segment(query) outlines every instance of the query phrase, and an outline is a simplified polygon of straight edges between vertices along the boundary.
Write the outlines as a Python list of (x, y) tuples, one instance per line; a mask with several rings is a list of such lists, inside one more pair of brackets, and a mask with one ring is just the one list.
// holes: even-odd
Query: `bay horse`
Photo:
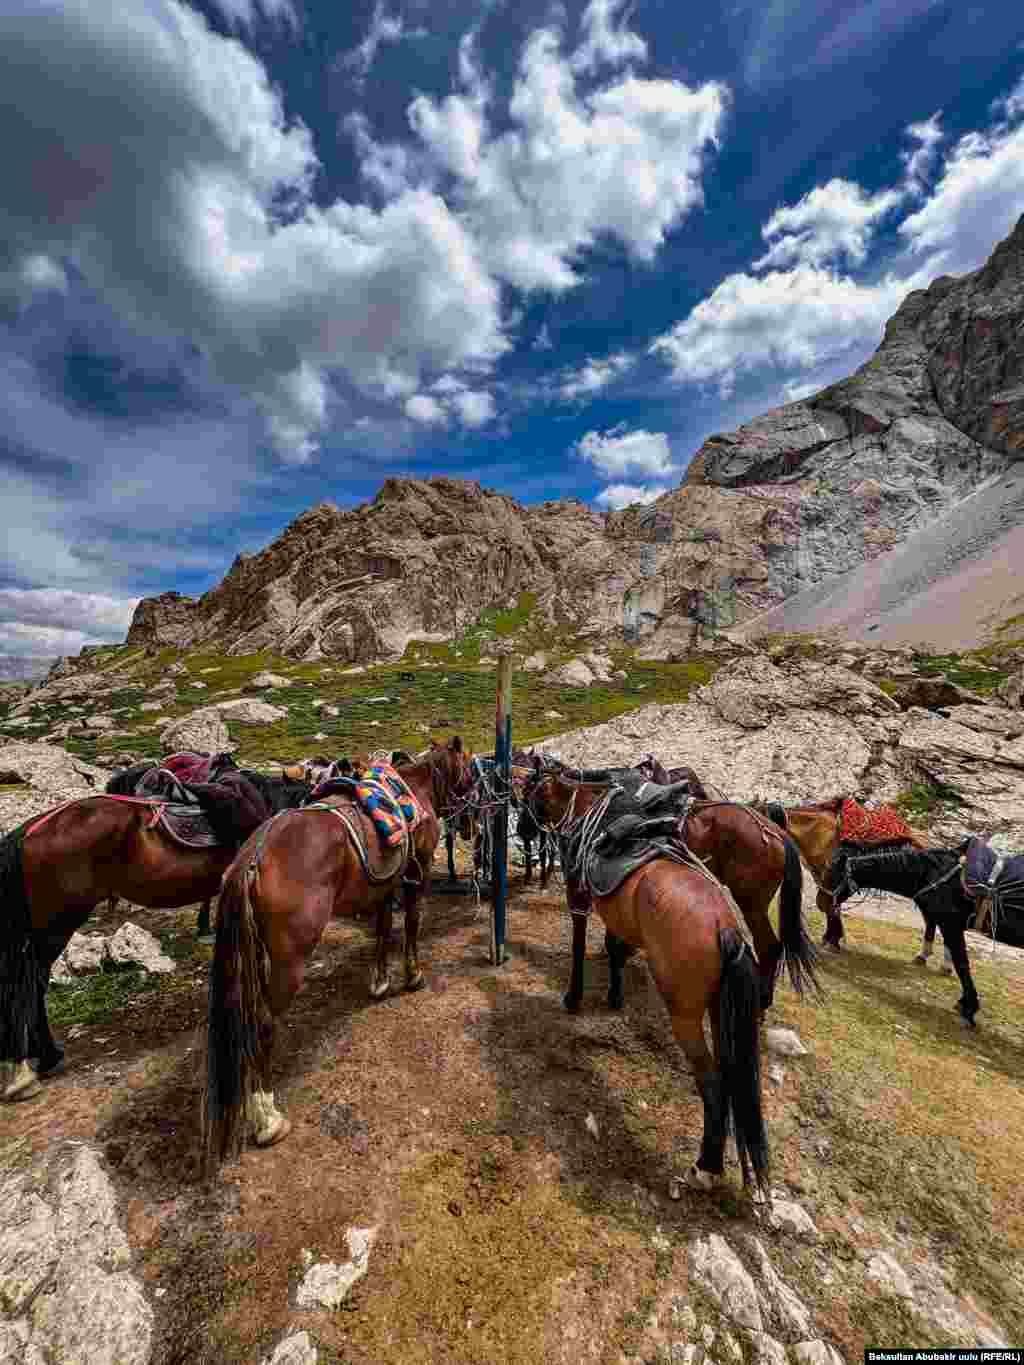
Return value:
[[(370, 981), (370, 996), (379, 1000), (389, 992), (388, 951), (393, 912), (400, 894), (405, 923), (405, 989), (413, 992), (425, 984), (418, 960), (419, 899), (440, 838), (441, 818), (471, 789), (472, 777), (461, 740), (456, 736), (445, 746), (435, 746), (415, 762), (396, 769), (422, 806), (423, 820), (392, 856), (386, 849), (375, 869), (377, 835), (361, 812), (347, 797), (335, 797), (267, 822), (245, 844), (224, 876), (209, 989), (206, 1079), (203, 1120), (204, 1161), (208, 1171), (237, 1148), (250, 1121), (257, 1147), (272, 1145), (287, 1136), (291, 1124), (275, 1105), (270, 1074), (275, 1025), (303, 984), (308, 960), (331, 918), (376, 912), (376, 958)], [(362, 826), (371, 844), (359, 851), (350, 830)]]
[[(834, 952), (841, 952), (844, 932), (840, 906), (847, 897), (837, 899), (832, 886), (833, 862), (841, 847), (841, 812), (845, 797), (839, 796), (825, 801), (785, 807), (773, 802), (762, 803), (765, 814), (788, 833), (796, 844), (817, 885), (817, 908), (827, 918), (823, 946)], [(917, 905), (925, 922), (922, 946), (914, 961), (924, 966), (931, 954), (938, 922), (923, 905)], [(903, 846), (921, 850), (929, 848), (928, 837), (911, 829), (909, 838)], [(943, 927), (946, 965), (956, 964)]]
[[(52, 1037), (45, 1003), (53, 964), (99, 902), (126, 899), (150, 909), (173, 909), (214, 898), (238, 845), (186, 848), (161, 831), (159, 816), (165, 800), (96, 794), (73, 799), (29, 820), (0, 840), (0, 901), (6, 910), (0, 933), (0, 1100), (27, 1100), (41, 1093), (40, 1077), (55, 1073), (63, 1065), (64, 1051)], [(271, 790), (270, 811), (300, 804), (307, 788), (285, 784)], [(32, 1057), (39, 1059), (36, 1071), (28, 1063)]]
[[(816, 953), (805, 929), (802, 905), (803, 874), (796, 844), (749, 807), (727, 801), (693, 800), (686, 810), (681, 836), (688, 848), (731, 893), (748, 924), (756, 948), (761, 987), (761, 1010), (772, 1007), (775, 984), (784, 966), (796, 991), (802, 994), (806, 986), (817, 993)], [(573, 923), (572, 964), (569, 987), (562, 1000), (568, 1012), (578, 1012), (582, 1003), (589, 894), (567, 873), (565, 893)], [(576, 814), (584, 814), (625, 773), (636, 770), (575, 770)], [(606, 941), (610, 974), (608, 1004), (613, 1010), (624, 1007), (623, 954)], [(779, 899), (779, 931), (773, 928), (769, 911), (776, 893)], [(539, 781), (544, 771), (537, 758), (529, 790)], [(564, 779), (573, 780), (572, 770), (561, 769)]]
[[(686, 1183), (697, 1190), (710, 1190), (723, 1178), (725, 1142), (732, 1121), (745, 1189), (762, 1199), (767, 1197), (769, 1158), (761, 1089), (760, 986), (756, 964), (742, 936), (734, 912), (720, 886), (702, 869), (660, 857), (633, 871), (612, 894), (592, 898), (611, 938), (612, 953), (620, 964), (626, 945), (642, 949), (669, 1015), (674, 1036), (690, 1062), (703, 1104), (704, 1123), (700, 1154), (686, 1174)], [(564, 837), (573, 834), (586, 819), (597, 791), (593, 785), (572, 781), (563, 773), (538, 768), (526, 795), (538, 823)], [(712, 1049), (707, 1048), (703, 1023), (705, 1012), (711, 1017)], [(579, 869), (565, 869), (577, 881)]]

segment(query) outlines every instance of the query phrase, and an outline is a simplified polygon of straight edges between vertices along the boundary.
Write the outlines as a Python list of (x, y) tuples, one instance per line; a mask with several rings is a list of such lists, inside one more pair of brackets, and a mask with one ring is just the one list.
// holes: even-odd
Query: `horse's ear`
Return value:
[(463, 752), (463, 747), (461, 737), (457, 735), (450, 740), (449, 747), (453, 752), (459, 753)]

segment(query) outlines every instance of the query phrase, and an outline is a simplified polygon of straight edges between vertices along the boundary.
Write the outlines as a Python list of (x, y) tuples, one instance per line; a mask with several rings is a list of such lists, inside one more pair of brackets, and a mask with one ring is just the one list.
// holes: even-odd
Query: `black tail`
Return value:
[(23, 824), (0, 839), (0, 901), (5, 913), (0, 925), (0, 1061), (22, 1061), (31, 1055), (39, 1006), (40, 974), (31, 927), (30, 908), (26, 892), (23, 869), (23, 845), (25, 829)]
[(788, 824), (785, 810), (782, 805), (774, 802), (765, 802), (764, 807), (765, 815), (784, 830), (788, 829)]
[(256, 925), (249, 893), (248, 859), (234, 865), (224, 882), (219, 899), (215, 948), (209, 983), (207, 1035), (207, 1074), (203, 1102), (203, 1167), (208, 1174), (241, 1145), (248, 1102), (259, 1081), (260, 1024), (267, 1012), (265, 950)]
[(760, 1054), (760, 980), (753, 956), (735, 928), (724, 928), (719, 933), (722, 968), (720, 1007), (721, 1064), (723, 1116), (727, 1132), (730, 1115), (733, 1121), (737, 1150), (742, 1160), (744, 1152), (749, 1159), (758, 1185), (764, 1194), (768, 1195), (769, 1155), (762, 1100)]
[(816, 973), (817, 950), (807, 934), (802, 914), (803, 886), (803, 869), (798, 850), (790, 837), (784, 838), (785, 866), (779, 894), (779, 934), (782, 950), (776, 970), (780, 973), (784, 962), (794, 989), (802, 994), (806, 986), (819, 998), (824, 994)]

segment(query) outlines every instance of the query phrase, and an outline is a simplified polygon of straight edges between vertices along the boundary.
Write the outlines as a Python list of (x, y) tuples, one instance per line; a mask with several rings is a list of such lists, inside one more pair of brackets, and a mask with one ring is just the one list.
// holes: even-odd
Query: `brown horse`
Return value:
[[(749, 926), (756, 948), (761, 984), (761, 1009), (772, 1006), (776, 980), (785, 966), (795, 990), (817, 989), (815, 970), (816, 953), (805, 929), (802, 908), (803, 878), (799, 855), (794, 843), (772, 824), (745, 805), (723, 801), (693, 800), (688, 807), (679, 833), (688, 848), (731, 893)], [(569, 1012), (578, 1012), (582, 999), (589, 894), (567, 875), (566, 892), (573, 923), (572, 967), (569, 988), (562, 1000)], [(576, 814), (582, 814), (610, 789), (611, 774), (601, 770), (579, 770), (579, 777), (593, 779), (576, 783)], [(622, 959), (608, 946), (610, 967), (609, 1008), (621, 1009), (623, 1005)], [(770, 906), (777, 893), (779, 898), (779, 933), (771, 925)], [(537, 759), (533, 784), (542, 771)], [(686, 771), (701, 786), (692, 769)]]
[[(95, 795), (69, 802), (29, 821), (0, 841), (0, 892), (6, 913), (0, 932), (0, 1064), (8, 1074), (0, 1098), (11, 1100), (29, 1099), (41, 1091), (38, 1077), (54, 1073), (63, 1063), (63, 1050), (52, 1039), (45, 1002), (52, 966), (72, 936), (101, 901), (121, 896), (149, 908), (177, 908), (214, 897), (235, 850), (218, 847), (191, 850), (174, 844), (155, 826), (159, 802)], [(29, 1066), (29, 1057), (38, 1057), (38, 1073)]]
[[(701, 1191), (713, 1187), (724, 1174), (725, 1139), (732, 1119), (746, 1190), (756, 1181), (756, 1194), (767, 1196), (768, 1148), (763, 1113), (760, 1073), (760, 987), (756, 965), (742, 937), (734, 911), (719, 885), (703, 869), (660, 858), (633, 871), (611, 895), (594, 897), (593, 905), (606, 925), (616, 954), (627, 945), (644, 948), (651, 973), (669, 1012), (674, 1035), (690, 1061), (704, 1109), (704, 1129), (700, 1154), (687, 1173), (687, 1183)], [(527, 797), (538, 824), (567, 837), (580, 829), (596, 793), (593, 787), (573, 782), (559, 772), (537, 772)], [(707, 1049), (703, 1024), (705, 1011), (710, 1015), (713, 1049)]]
[(375, 999), (389, 992), (388, 949), (393, 912), (400, 887), (405, 917), (405, 987), (415, 991), (425, 983), (417, 958), (419, 919), (418, 897), (427, 879), (439, 839), (441, 818), (470, 790), (473, 780), (460, 738), (454, 737), (447, 746), (433, 746), (422, 759), (397, 769), (423, 808), (423, 820), (396, 851), (380, 849), (375, 832), (363, 812), (345, 795), (329, 796), (326, 801), (267, 822), (243, 847), (224, 878), (209, 991), (207, 1073), (203, 1123), (205, 1160), (210, 1169), (237, 1147), (249, 1119), (258, 1147), (284, 1139), (291, 1126), (275, 1104), (269, 1076), (275, 1024), (302, 986), (309, 958), (331, 918), (376, 912), (377, 952), (369, 990)]
[[(832, 882), (834, 856), (840, 848), (841, 814), (845, 797), (839, 796), (822, 802), (786, 807), (773, 803), (764, 803), (765, 813), (791, 836), (811, 872), (817, 887), (817, 907), (827, 920), (823, 945), (836, 953), (841, 951), (844, 932), (839, 900)], [(922, 910), (926, 928), (922, 949), (915, 960), (921, 964), (927, 961), (935, 935), (935, 920)], [(930, 847), (928, 837), (912, 829), (904, 847), (924, 850)], [(952, 961), (947, 949), (946, 962)]]

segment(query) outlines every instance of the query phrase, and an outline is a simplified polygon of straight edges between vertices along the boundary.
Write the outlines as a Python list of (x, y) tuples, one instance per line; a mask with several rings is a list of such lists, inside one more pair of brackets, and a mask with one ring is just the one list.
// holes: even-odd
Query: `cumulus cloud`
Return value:
[(175, 0), (130, 0), (116, 7), (69, 0), (58, 8), (47, 5), (0, 12), (0, 81), (5, 91), (3, 130), (8, 159), (0, 231), (7, 267), (24, 270), (26, 258), (69, 259), (118, 313), (144, 330), (156, 327), (199, 344), (217, 378), (250, 397), (264, 413), (282, 455), (307, 460), (328, 410), (327, 375), (336, 370), (367, 395), (405, 396), (417, 390), (422, 375), (472, 362), (487, 366), (508, 346), (501, 325), (499, 290), (468, 232), (437, 193), (408, 188), (378, 212), (340, 199), (320, 209), (310, 195), (318, 163), (308, 129), (288, 118), (262, 64), (238, 42), (212, 33), (201, 17)]
[(485, 391), (476, 391), (469, 390), (456, 393), (452, 396), (452, 405), (465, 427), (476, 428), (482, 426), (494, 418), (496, 410), (494, 400), (491, 394)]
[(623, 352), (619, 352), (600, 360), (592, 358), (587, 360), (583, 366), (566, 374), (559, 384), (559, 395), (567, 401), (590, 396), (599, 392), (633, 364), (633, 357)]
[(381, 46), (387, 43), (395, 43), (401, 40), (426, 36), (426, 30), (422, 28), (407, 30), (400, 15), (388, 15), (381, 0), (377, 0), (366, 36), (358, 46), (340, 57), (337, 65), (352, 71), (357, 85), (361, 85), (365, 80)]
[(443, 376), (432, 385), (431, 394), (416, 394), (406, 401), (404, 409), (409, 418), (420, 424), (432, 425), (458, 421), (465, 427), (474, 429), (485, 425), (496, 416), (496, 406), (492, 394), (486, 390), (472, 389), (454, 376)]
[(407, 416), (415, 422), (428, 425), (442, 423), (446, 420), (445, 410), (435, 398), (424, 394), (416, 394), (405, 401), (404, 410)]
[(83, 645), (120, 641), (126, 633), (138, 599), (52, 589), (21, 590), (4, 588), (0, 593), (0, 655), (17, 655), (41, 657), (78, 652)]
[(884, 190), (870, 196), (856, 183), (837, 178), (809, 192), (793, 206), (777, 209), (762, 229), (762, 237), (772, 244), (769, 251), (752, 264), (754, 271), (800, 264), (816, 266), (844, 257), (857, 266), (865, 259), (870, 238), (878, 223), (900, 205), (906, 196), (902, 189)]
[(584, 53), (600, 51), (605, 62), (614, 59), (609, 33), (618, 34), (615, 61), (641, 53), (617, 31), (600, 25), (618, 7), (600, 3), (586, 11), (591, 17), (583, 45), (566, 57), (559, 32), (551, 28), (538, 29), (526, 40), (506, 116), (492, 114), (493, 90), (482, 73), (470, 39), (461, 48), (459, 91), (441, 100), (417, 95), (407, 110), (416, 146), (376, 144), (363, 121), (350, 122), (365, 176), (386, 196), (447, 184), (455, 212), (494, 277), (523, 290), (566, 291), (580, 282), (579, 257), (603, 237), (616, 238), (637, 260), (650, 261), (667, 236), (702, 200), (701, 180), (708, 150), (717, 146), (727, 100), (726, 88), (713, 81), (692, 89), (681, 81), (640, 79), (631, 73), (580, 94), (572, 64)]
[(626, 0), (591, 0), (581, 19), (583, 39), (572, 57), (571, 66), (574, 71), (584, 73), (593, 71), (601, 64), (618, 65), (633, 60), (643, 63), (647, 58), (647, 44), (640, 36), (625, 26), (625, 15), (620, 22), (618, 12), (624, 8)]
[(578, 455), (592, 464), (605, 477), (623, 476), (631, 473), (663, 478), (668, 477), (676, 472), (671, 456), (667, 435), (662, 432), (650, 432), (642, 429), (630, 430), (623, 423), (605, 432), (589, 431), (576, 443), (575, 450)]
[(668, 489), (664, 486), (639, 486), (620, 483), (608, 486), (593, 499), (596, 504), (609, 510), (620, 510), (628, 506), (639, 504), (645, 505), (654, 501)]
[(296, 32), (300, 29), (300, 20), (292, 0), (212, 0), (212, 4), (234, 31), (254, 29), (260, 21)]

